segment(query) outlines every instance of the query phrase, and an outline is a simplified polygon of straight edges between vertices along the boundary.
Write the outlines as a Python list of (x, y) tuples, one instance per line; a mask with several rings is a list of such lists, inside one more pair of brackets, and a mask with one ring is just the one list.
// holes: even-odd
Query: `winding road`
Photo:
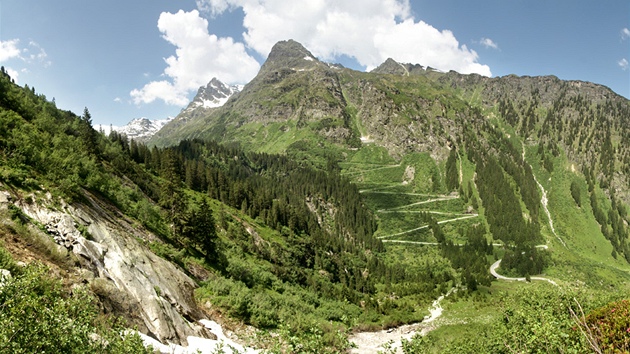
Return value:
[[(528, 280), (524, 277), (518, 277), (516, 278), (508, 277), (498, 274), (496, 270), (500, 266), (501, 260), (497, 261), (491, 265), (489, 269), (491, 274), (496, 278), (500, 280), (513, 281), (521, 281), (525, 282)], [(554, 281), (550, 279), (543, 277), (538, 277), (534, 276), (529, 278), (531, 279), (529, 280), (535, 280), (546, 281), (554, 285), (554, 286), (558, 286), (558, 284)]]
[[(397, 233), (388, 235), (379, 236), (376, 238), (381, 239), (382, 239), (390, 237), (397, 236), (424, 229), (429, 227), (429, 225), (425, 225), (417, 228), (412, 229)], [(477, 214), (470, 214), (472, 215), (468, 215), (456, 218), (446, 220), (438, 221), (437, 224), (442, 224), (455, 221), (467, 219), (476, 217), (479, 215)]]

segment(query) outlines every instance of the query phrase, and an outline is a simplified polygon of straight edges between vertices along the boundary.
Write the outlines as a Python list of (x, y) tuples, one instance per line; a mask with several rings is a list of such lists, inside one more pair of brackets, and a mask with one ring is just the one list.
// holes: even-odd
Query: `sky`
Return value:
[(400, 62), (495, 77), (511, 74), (535, 76), (554, 75), (562, 79), (589, 81), (607, 86), (620, 95), (630, 98), (630, 0), (609, 0), (602, 2), (579, 0), (294, 0), (58, 0), (0, 0), (0, 62), (19, 85), (29, 85), (62, 108), (81, 114), (87, 106), (95, 124), (122, 126), (134, 118), (162, 119), (177, 115), (194, 96), (200, 86), (205, 85), (214, 77), (228, 84), (246, 84), (255, 76), (274, 44), (281, 40), (293, 39), (301, 43), (321, 60), (363, 71), (371, 70), (390, 57)]

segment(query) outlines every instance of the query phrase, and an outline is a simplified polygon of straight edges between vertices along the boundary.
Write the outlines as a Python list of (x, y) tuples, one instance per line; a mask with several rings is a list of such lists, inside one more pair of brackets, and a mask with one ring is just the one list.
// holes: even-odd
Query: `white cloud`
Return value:
[(23, 54), (21, 57), (25, 62), (30, 63), (38, 62), (43, 63), (44, 67), (48, 67), (51, 65), (51, 61), (48, 60), (48, 56), (45, 50), (37, 43), (31, 40), (28, 47), (23, 50)]
[[(19, 45), (20, 39), (13, 39), (6, 41), (0, 41), (0, 63), (13, 59), (19, 59), (28, 64), (32, 64), (36, 62), (42, 63), (45, 68), (52, 64), (47, 58), (47, 54), (43, 48), (40, 45), (33, 41), (29, 42), (28, 46), (20, 48)], [(21, 71), (25, 73), (29, 71), (24, 67)], [(16, 76), (13, 78), (17, 78), (17, 72), (15, 71)]]
[(0, 41), (0, 62), (4, 62), (10, 59), (15, 58), (19, 58), (21, 51), (18, 47), (19, 39), (13, 39), (6, 41)]
[(480, 42), (479, 43), (483, 45), (483, 46), (487, 48), (498, 49), (498, 44), (493, 41), (492, 39), (486, 38), (481, 38)]
[(622, 68), (620, 69), (624, 70), (624, 71), (628, 69), (629, 65), (629, 63), (627, 59), (623, 58), (622, 59), (617, 62), (617, 64)]
[(139, 90), (135, 89), (130, 92), (130, 94), (135, 104), (150, 103), (158, 99), (162, 100), (167, 104), (183, 106), (188, 103), (187, 95), (187, 90), (178, 90), (171, 82), (165, 81), (152, 81)]
[(19, 74), (17, 71), (7, 67), (5, 69), (8, 75), (17, 83), (18, 81)]
[(164, 39), (176, 47), (176, 54), (165, 59), (167, 66), (164, 71), (165, 80), (150, 82), (140, 89), (135, 89), (130, 92), (135, 104), (148, 103), (160, 99), (169, 104), (182, 106), (188, 103), (187, 95), (200, 86), (206, 85), (214, 76), (227, 83), (243, 83), (252, 79), (260, 69), (260, 64), (246, 52), (244, 44), (235, 41), (230, 37), (220, 38), (215, 35), (208, 33), (208, 23), (206, 19), (202, 18), (197, 10), (186, 12), (181, 10), (174, 14), (165, 12), (161, 14), (158, 23), (158, 28)]
[(115, 97), (113, 101), (118, 103), (122, 102), (122, 99), (119, 97)]
[(623, 28), (621, 31), (621, 36), (622, 40), (624, 40), (630, 38), (630, 29), (626, 28)]
[(325, 60), (332, 60), (341, 55), (353, 57), (368, 70), (377, 66), (390, 56), (398, 61), (427, 65), (442, 70), (454, 70), (464, 73), (478, 73), (491, 76), (490, 67), (478, 63), (478, 56), (476, 52), (459, 43), (451, 31), (447, 30), (441, 31), (422, 21), (418, 21), (412, 16), (408, 0), (362, 0), (359, 6), (355, 0), (308, 0), (294, 1), (272, 0), (197, 0), (198, 8), (215, 16), (225, 11), (240, 7), (245, 14), (243, 25), (245, 29), (244, 37), (246, 45), (263, 56), (267, 56), (275, 42), (292, 38), (301, 43), (319, 57)]
[(211, 13), (213, 16), (218, 15), (234, 7), (226, 0), (196, 0), (197, 8), (201, 11), (207, 13)]

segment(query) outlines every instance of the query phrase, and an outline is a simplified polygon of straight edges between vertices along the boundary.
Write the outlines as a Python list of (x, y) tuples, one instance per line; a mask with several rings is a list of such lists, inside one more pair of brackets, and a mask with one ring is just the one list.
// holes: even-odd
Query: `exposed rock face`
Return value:
[(205, 114), (210, 109), (217, 108), (223, 106), (230, 97), (242, 90), (242, 85), (227, 85), (216, 78), (214, 78), (205, 86), (201, 86), (193, 100), (189, 104), (176, 118), (176, 120), (187, 120)]
[[(197, 307), (193, 297), (194, 281), (169, 262), (159, 258), (139, 242), (137, 238), (155, 237), (142, 230), (134, 229), (131, 223), (115, 210), (86, 193), (88, 204), (63, 205), (62, 210), (54, 210), (41, 205), (34, 204), (18, 203), (24, 212), (33, 219), (43, 224), (58, 244), (62, 245), (77, 255), (86, 274), (85, 279), (90, 282), (93, 290), (102, 298), (106, 311), (111, 311), (129, 318), (138, 329), (164, 343), (169, 342), (186, 345), (188, 336), (209, 337), (214, 336), (204, 328), (194, 322), (202, 318), (202, 314)], [(80, 224), (88, 233), (89, 240), (84, 237), (79, 229)]]

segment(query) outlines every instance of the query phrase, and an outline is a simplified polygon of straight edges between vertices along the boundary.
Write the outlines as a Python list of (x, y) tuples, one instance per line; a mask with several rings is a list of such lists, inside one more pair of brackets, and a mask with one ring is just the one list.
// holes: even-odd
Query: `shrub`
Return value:
[(586, 324), (593, 338), (603, 353), (626, 353), (630, 352), (630, 300), (620, 300), (596, 309), (589, 313), (586, 317)]
[(0, 353), (33, 353), (37, 352), (64, 353), (147, 353), (151, 351), (144, 347), (138, 334), (122, 334), (124, 328), (120, 322), (99, 321), (94, 299), (84, 287), (75, 287), (70, 295), (63, 289), (61, 281), (50, 278), (46, 267), (37, 264), (27, 266), (21, 274), (10, 279), (0, 290)]

